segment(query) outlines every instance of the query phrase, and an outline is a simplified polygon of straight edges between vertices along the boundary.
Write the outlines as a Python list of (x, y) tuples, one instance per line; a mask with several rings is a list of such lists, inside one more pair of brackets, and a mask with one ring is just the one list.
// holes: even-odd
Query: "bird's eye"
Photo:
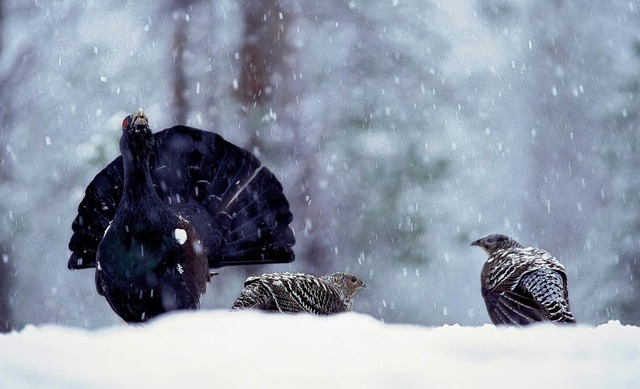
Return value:
[(125, 131), (130, 125), (132, 121), (132, 115), (126, 116), (122, 123), (122, 130)]
[(357, 282), (357, 278), (354, 276), (353, 275), (350, 279), (350, 280), (352, 283), (356, 283)]

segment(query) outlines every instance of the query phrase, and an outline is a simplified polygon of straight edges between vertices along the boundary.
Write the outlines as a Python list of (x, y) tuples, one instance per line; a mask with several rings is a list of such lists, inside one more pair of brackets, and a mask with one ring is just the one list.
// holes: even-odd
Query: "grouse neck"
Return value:
[(149, 156), (137, 156), (128, 161), (124, 160), (124, 191), (123, 195), (131, 195), (132, 199), (143, 197), (153, 197), (153, 195), (157, 196), (151, 177), (149, 165)]
[(161, 221), (168, 216), (168, 211), (158, 195), (153, 183), (151, 176), (148, 156), (138, 156), (124, 162), (124, 178), (123, 193), (119, 210), (122, 217), (131, 218), (139, 222), (148, 222)]

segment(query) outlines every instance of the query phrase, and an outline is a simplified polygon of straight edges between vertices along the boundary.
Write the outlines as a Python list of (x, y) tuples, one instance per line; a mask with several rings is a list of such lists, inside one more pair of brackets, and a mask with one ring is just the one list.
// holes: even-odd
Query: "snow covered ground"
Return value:
[(523, 329), (511, 328), (450, 326), (431, 328), (412, 325), (384, 324), (368, 316), (354, 313), (328, 317), (270, 315), (254, 312), (201, 311), (166, 315), (144, 326), (119, 326), (98, 330), (89, 330), (56, 326), (27, 327), (22, 331), (0, 336), (0, 388), (41, 387), (202, 387), (327, 388), (388, 388), (493, 387), (640, 388), (640, 328), (612, 322), (600, 326), (557, 327), (542, 325)]

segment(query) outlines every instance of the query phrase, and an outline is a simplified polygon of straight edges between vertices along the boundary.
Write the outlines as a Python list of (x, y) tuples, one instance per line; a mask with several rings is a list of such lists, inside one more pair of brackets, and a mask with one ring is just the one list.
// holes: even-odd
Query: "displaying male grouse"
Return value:
[(355, 276), (347, 273), (336, 272), (330, 275), (320, 277), (304, 274), (281, 273), (267, 274), (257, 277), (250, 277), (245, 281), (243, 290), (233, 305), (231, 309), (240, 309), (251, 308), (269, 311), (288, 313), (298, 313), (303, 312), (322, 315), (326, 315), (351, 311), (352, 305), (351, 300), (357, 291), (365, 287), (364, 283)]
[(87, 188), (72, 227), (74, 232), (68, 245), (72, 253), (68, 263), (69, 269), (96, 268), (96, 286), (99, 294), (104, 295), (115, 312), (128, 322), (144, 321), (164, 312), (180, 309), (196, 309), (210, 279), (209, 269), (225, 266), (292, 262), (294, 237), (289, 225), (293, 218), (281, 185), (274, 175), (249, 152), (226, 141), (219, 135), (184, 126), (176, 126), (153, 134), (141, 109), (123, 120), (120, 144), (121, 154), (94, 178)]
[(562, 264), (545, 250), (531, 247), (524, 247), (516, 241), (505, 235), (493, 234), (474, 241), (471, 245), (483, 248), (490, 255), (481, 272), (481, 289), (490, 318), (494, 324), (524, 325), (544, 321), (550, 321), (556, 323), (575, 323), (569, 304), (566, 272)]

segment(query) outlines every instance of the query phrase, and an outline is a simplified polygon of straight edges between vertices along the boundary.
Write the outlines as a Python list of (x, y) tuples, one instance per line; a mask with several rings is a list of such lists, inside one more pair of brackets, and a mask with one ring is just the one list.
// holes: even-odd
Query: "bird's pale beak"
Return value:
[(138, 130), (142, 130), (147, 127), (148, 127), (148, 120), (143, 111), (140, 107), (134, 114), (133, 116), (132, 127)]

